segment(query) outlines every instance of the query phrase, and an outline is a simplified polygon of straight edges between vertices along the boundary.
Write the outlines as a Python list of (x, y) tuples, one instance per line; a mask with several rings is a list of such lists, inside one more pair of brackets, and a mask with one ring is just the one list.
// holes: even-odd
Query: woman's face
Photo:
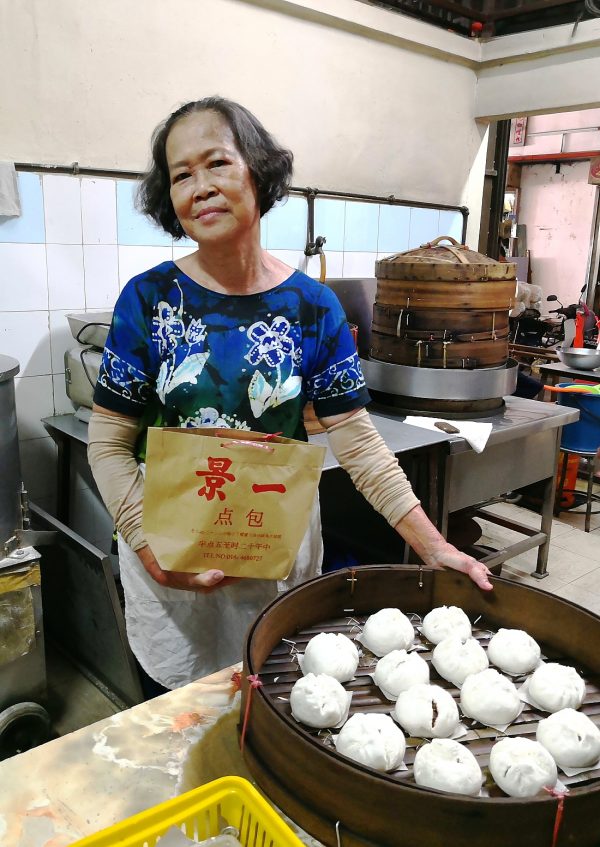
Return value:
[(170, 131), (166, 143), (166, 156), (171, 186), (170, 195), (175, 212), (186, 234), (200, 245), (216, 244), (244, 238), (251, 234), (259, 236), (260, 215), (256, 189), (248, 167), (238, 148), (232, 131), (226, 120), (217, 112), (205, 111), (193, 113), (179, 120)]

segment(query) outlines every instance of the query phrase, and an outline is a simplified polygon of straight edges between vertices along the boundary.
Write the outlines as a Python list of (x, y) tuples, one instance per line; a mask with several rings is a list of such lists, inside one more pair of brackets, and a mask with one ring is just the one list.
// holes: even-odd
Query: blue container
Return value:
[[(579, 410), (580, 414), (579, 420), (564, 427), (562, 431), (561, 444), (562, 449), (571, 450), (584, 453), (594, 453), (600, 446), (600, 395), (596, 394), (572, 393), (558, 393), (558, 403), (563, 406), (567, 406)], [(578, 383), (560, 383), (558, 387), (570, 387)]]

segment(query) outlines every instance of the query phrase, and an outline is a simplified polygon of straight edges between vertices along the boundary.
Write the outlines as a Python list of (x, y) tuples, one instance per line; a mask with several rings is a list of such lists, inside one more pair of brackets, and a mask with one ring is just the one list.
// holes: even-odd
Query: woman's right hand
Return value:
[(166, 571), (161, 568), (150, 547), (147, 545), (136, 551), (147, 573), (158, 583), (164, 587), (194, 591), (201, 593), (210, 593), (216, 589), (232, 583), (239, 579), (235, 577), (226, 577), (219, 569), (213, 569), (200, 574)]

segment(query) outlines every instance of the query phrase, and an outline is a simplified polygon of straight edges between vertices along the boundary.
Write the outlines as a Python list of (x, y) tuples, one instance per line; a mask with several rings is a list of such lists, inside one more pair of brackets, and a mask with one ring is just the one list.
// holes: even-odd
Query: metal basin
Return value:
[(600, 367), (600, 349), (578, 348), (565, 348), (557, 347), (556, 352), (561, 362), (572, 368), (582, 370), (593, 370)]

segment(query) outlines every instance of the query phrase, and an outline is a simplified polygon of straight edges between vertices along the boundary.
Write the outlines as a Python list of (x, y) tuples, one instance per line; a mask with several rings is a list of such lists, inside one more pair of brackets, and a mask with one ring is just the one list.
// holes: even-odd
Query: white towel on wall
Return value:
[(0, 216), (12, 217), (21, 215), (21, 208), (18, 187), (17, 174), (13, 162), (0, 162)]

